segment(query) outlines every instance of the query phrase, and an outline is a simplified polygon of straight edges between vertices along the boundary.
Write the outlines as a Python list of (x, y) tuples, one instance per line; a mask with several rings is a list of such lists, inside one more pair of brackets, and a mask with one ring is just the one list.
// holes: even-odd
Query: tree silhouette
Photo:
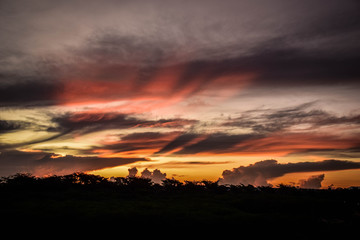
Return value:
[(174, 179), (164, 179), (161, 185), (153, 183), (151, 179), (136, 177), (118, 177), (109, 179), (99, 176), (79, 172), (62, 176), (35, 177), (30, 174), (19, 173), (12, 176), (2, 178), (0, 186), (0, 212), (3, 218), (24, 219), (24, 216), (32, 216), (32, 219), (59, 219), (94, 222), (100, 219), (105, 219), (118, 224), (123, 218), (134, 223), (142, 219), (147, 225), (151, 219), (151, 223), (157, 224), (161, 221), (178, 227), (176, 221), (186, 222), (190, 225), (219, 223), (241, 225), (269, 222), (279, 225), (290, 224), (297, 226), (308, 222), (310, 227), (325, 223), (337, 227), (346, 224), (353, 226), (360, 224), (360, 188), (303, 189), (285, 185), (257, 187), (250, 185), (222, 185), (215, 181), (181, 181)]
[(163, 182), (162, 186), (163, 184), (164, 189), (170, 191), (179, 190), (183, 187), (183, 183), (178, 180), (174, 179), (166, 179), (161, 182)]
[(29, 173), (17, 173), (17, 174), (7, 177), (3, 177), (2, 182), (13, 185), (25, 185), (34, 184), (36, 181), (37, 180), (36, 177)]
[(132, 177), (128, 177), (124, 179), (124, 184), (128, 186), (128, 188), (132, 189), (145, 190), (150, 190), (153, 185), (153, 184), (151, 180), (152, 179), (146, 178)]

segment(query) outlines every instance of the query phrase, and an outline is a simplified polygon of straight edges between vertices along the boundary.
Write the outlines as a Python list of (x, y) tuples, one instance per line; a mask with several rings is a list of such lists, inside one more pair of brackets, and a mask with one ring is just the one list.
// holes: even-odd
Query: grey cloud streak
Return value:
[(29, 123), (23, 121), (5, 120), (1, 120), (0, 118), (0, 133), (10, 132), (26, 128), (29, 124)]
[(6, 176), (22, 172), (32, 173), (36, 175), (59, 174), (68, 174), (79, 171), (83, 172), (124, 165), (140, 161), (148, 161), (148, 159), (142, 158), (119, 158), (115, 157), (111, 158), (102, 158), (95, 156), (82, 157), (69, 155), (63, 156), (52, 153), (40, 152), (25, 152), (14, 150), (10, 150), (8, 151), (2, 151), (0, 155), (0, 176)]
[(316, 102), (309, 102), (292, 107), (273, 109), (264, 109), (252, 110), (242, 113), (240, 117), (233, 118), (224, 122), (222, 126), (250, 128), (255, 132), (262, 133), (270, 133), (284, 130), (287, 128), (301, 124), (308, 124), (308, 129), (314, 129), (323, 126), (342, 125), (349, 125), (358, 126), (360, 123), (360, 114), (353, 114), (342, 116), (338, 116), (320, 109), (316, 107)]
[[(70, 112), (62, 114), (50, 114), (50, 123), (47, 125), (38, 125), (35, 122), (11, 121), (0, 120), (0, 132), (14, 132), (23, 130), (46, 131), (51, 135), (14, 144), (0, 142), (0, 150), (6, 150), (33, 145), (38, 143), (49, 142), (53, 140), (66, 139), (71, 139), (74, 134), (78, 134), (83, 135), (112, 129), (116, 130), (125, 129), (140, 128), (149, 129), (153, 128), (158, 129), (175, 129), (180, 130), (191, 126), (199, 122), (193, 119), (174, 118), (153, 120), (143, 119), (137, 117), (130, 114), (125, 114), (113, 112), (88, 113)], [(136, 133), (124, 137), (124, 140), (139, 139), (155, 139), (163, 136), (167, 134), (145, 132), (140, 133)], [(120, 151), (139, 149), (139, 144), (129, 143), (123, 143), (115, 144), (105, 147), (109, 149), (117, 149)], [(159, 140), (158, 143), (166, 144), (165, 140)], [(144, 144), (140, 144), (142, 148), (146, 148), (146, 140)], [(147, 147), (151, 147), (151, 144)]]
[(179, 147), (181, 147), (183, 146), (200, 135), (197, 134), (187, 133), (180, 135), (173, 140), (167, 144), (161, 149), (154, 154), (163, 154), (173, 150)]
[(249, 140), (255, 139), (261, 136), (257, 134), (231, 134), (219, 133), (215, 133), (206, 136), (206, 138), (200, 141), (190, 145), (185, 146), (181, 149), (173, 153), (175, 155), (194, 154), (206, 152), (209, 153), (224, 153), (233, 151), (237, 144), (245, 142)]
[(58, 126), (56, 127), (52, 127), (47, 130), (57, 132), (58, 131), (62, 132), (75, 131), (79, 131), (83, 133), (95, 132), (98, 131), (112, 129), (117, 129), (142, 128), (181, 128), (185, 126), (196, 124), (199, 121), (191, 119), (183, 119), (179, 118), (167, 119), (151, 120), (141, 119), (129, 114), (117, 113), (118, 112), (92, 113), (74, 113), (70, 112), (63, 115), (53, 117), (52, 122)]

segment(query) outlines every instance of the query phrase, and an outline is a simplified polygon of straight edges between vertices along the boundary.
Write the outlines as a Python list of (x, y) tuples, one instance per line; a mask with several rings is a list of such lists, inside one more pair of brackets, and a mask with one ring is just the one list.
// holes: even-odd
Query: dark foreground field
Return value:
[(60, 177), (37, 178), (27, 175), (18, 175), (2, 179), (0, 190), (0, 217), (8, 223), (25, 224), (36, 223), (41, 226), (46, 223), (67, 224), (84, 224), (92, 226), (113, 225), (124, 227), (129, 226), (144, 226), (169, 227), (177, 229), (204, 227), (208, 229), (226, 227), (226, 228), (247, 229), (255, 226), (260, 229), (264, 227), (272, 229), (293, 229), (300, 232), (307, 230), (325, 231), (340, 230), (347, 231), (356, 230), (360, 225), (360, 189), (354, 189), (308, 190), (285, 186), (275, 188), (246, 186), (220, 186), (215, 182), (190, 182), (182, 183), (175, 180), (166, 180), (163, 185), (153, 184), (148, 179), (132, 178), (118, 178), (111, 181), (98, 176), (82, 174), (74, 174)]

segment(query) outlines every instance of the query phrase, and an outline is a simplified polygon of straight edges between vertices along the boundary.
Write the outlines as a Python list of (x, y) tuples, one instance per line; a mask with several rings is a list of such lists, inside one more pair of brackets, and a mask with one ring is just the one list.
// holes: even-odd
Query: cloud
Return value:
[(146, 178), (151, 179), (154, 183), (161, 184), (163, 179), (164, 181), (166, 178), (166, 173), (162, 173), (160, 170), (156, 169), (152, 172), (146, 168), (145, 168), (141, 174), (141, 178)]
[(181, 133), (176, 131), (174, 132), (137, 132), (121, 136), (121, 140), (126, 141), (135, 141), (133, 142), (142, 141), (150, 141), (160, 139), (165, 139), (169, 137)]
[(355, 147), (345, 148), (322, 148), (324, 149), (318, 148), (312, 148), (299, 150), (288, 154), (288, 156), (296, 156), (313, 155), (317, 155), (326, 157), (343, 158), (347, 159), (350, 158), (360, 158), (360, 147), (355, 145)]
[(209, 135), (204, 139), (192, 144), (184, 146), (181, 150), (174, 152), (174, 154), (187, 154), (208, 153), (222, 153), (231, 152), (235, 148), (237, 144), (259, 137), (257, 134), (253, 135), (254, 134), (234, 134), (234, 135), (222, 133), (215, 133)]
[[(283, 155), (297, 154), (301, 155), (313, 153), (324, 154), (347, 152), (348, 157), (356, 157), (357, 152), (353, 149), (359, 145), (358, 139), (353, 136), (330, 134), (326, 129), (333, 126), (357, 128), (359, 121), (357, 114), (351, 115), (337, 116), (316, 108), (314, 101), (295, 106), (275, 109), (257, 109), (244, 112), (238, 117), (219, 121), (219, 126), (225, 130), (233, 128), (236, 130), (240, 128), (250, 132), (245, 134), (235, 134), (230, 131), (226, 132), (204, 133), (182, 132), (190, 127), (196, 127), (200, 121), (191, 119), (175, 118), (152, 120), (138, 118), (134, 115), (113, 112), (69, 113), (53, 118), (53, 122), (57, 125), (47, 130), (59, 133), (59, 137), (74, 132), (82, 134), (112, 129), (159, 128), (174, 128), (178, 131), (164, 132), (145, 131), (121, 136), (121, 140), (109, 143), (100, 141), (98, 146), (92, 147), (92, 151), (103, 150), (108, 150), (108, 153), (125, 152), (135, 152), (141, 150), (145, 150), (154, 156), (164, 154), (180, 155), (199, 154), (205, 153), (210, 154), (222, 154), (226, 153), (247, 154), (270, 152)], [(323, 133), (320, 127), (325, 127)], [(333, 133), (338, 128), (332, 128)], [(330, 159), (336, 156), (329, 155)], [(296, 126), (301, 126), (300, 131)]]
[(292, 154), (304, 155), (320, 153), (329, 154), (330, 158), (332, 153), (344, 153), (355, 158), (358, 155), (356, 149), (359, 144), (359, 140), (354, 136), (344, 136), (333, 134), (332, 135), (327, 132), (313, 132), (304, 130), (300, 131), (280, 130), (273, 132), (262, 130), (258, 132), (252, 132), (245, 134), (236, 134), (229, 132), (219, 132), (208, 134), (198, 134), (182, 137), (181, 135), (170, 142), (154, 154), (164, 154), (170, 152), (170, 155), (218, 154), (237, 154), (241, 155), (270, 153), (283, 156), (289, 156)]
[(166, 173), (162, 173), (160, 170), (156, 169), (152, 172), (152, 178), (151, 178), (153, 182), (161, 184), (159, 183), (163, 183), (161, 182), (166, 179)]
[(178, 168), (176, 169), (183, 168), (191, 168), (195, 166), (203, 166), (205, 167), (207, 165), (217, 165), (233, 163), (232, 161), (167, 161), (169, 162), (159, 163), (152, 163), (141, 165), (144, 166), (145, 166), (149, 168), (159, 167), (172, 168)]
[(233, 118), (224, 122), (222, 126), (239, 127), (248, 128), (255, 132), (267, 134), (281, 131), (300, 124), (306, 124), (308, 125), (307, 129), (315, 129), (323, 126), (342, 125), (352, 125), (356, 126), (360, 124), (360, 115), (356, 114), (353, 114), (341, 116), (337, 116), (320, 109), (316, 109), (315, 102), (310, 102), (291, 107), (275, 109), (264, 109), (252, 110), (242, 113), (240, 117)]
[(10, 132), (16, 130), (22, 129), (27, 127), (29, 124), (29, 123), (22, 121), (4, 120), (0, 120), (0, 133)]
[(122, 158), (118, 157), (110, 158), (102, 158), (94, 156), (83, 157), (68, 155), (64, 156), (55, 154), (38, 151), (27, 152), (15, 150), (10, 150), (8, 151), (2, 151), (0, 155), (0, 176), (6, 176), (20, 172), (28, 172), (37, 175), (60, 174), (67, 174), (79, 171), (89, 171), (112, 167), (123, 165), (140, 161), (149, 161), (144, 158)]
[[(141, 178), (151, 179), (154, 183), (161, 184), (163, 179), (164, 181), (166, 178), (166, 173), (162, 173), (160, 170), (156, 169), (152, 172), (147, 168), (145, 168), (141, 173)], [(128, 177), (136, 177), (136, 175), (138, 171), (136, 167), (135, 167), (128, 169), (129, 173)]]
[(89, 150), (91, 154), (92, 153), (102, 153), (102, 156), (106, 157), (111, 156), (115, 154), (122, 153), (128, 155), (135, 155), (140, 153), (142, 155), (147, 154), (145, 155), (150, 155), (155, 151), (163, 146), (168, 141), (162, 140), (148, 140), (133, 142), (123, 141), (119, 141), (114, 143), (102, 144), (103, 145), (97, 147), (93, 147)]
[(315, 175), (311, 176), (307, 179), (300, 179), (299, 182), (299, 187), (302, 188), (317, 189), (321, 188), (321, 183), (324, 179), (325, 178), (325, 174), (320, 174), (322, 175)]
[(154, 154), (163, 154), (171, 151), (176, 149), (176, 148), (184, 146), (186, 144), (192, 140), (200, 136), (197, 134), (187, 133), (185, 133), (180, 135), (173, 140), (167, 144), (161, 149)]
[[(54, 116), (51, 120), (51, 122), (56, 125), (47, 129), (48, 132), (58, 132), (59, 134), (51, 138), (51, 140), (71, 133), (84, 134), (101, 131), (112, 129), (120, 129), (143, 128), (158, 128), (179, 129), (194, 125), (198, 122), (198, 120), (177, 118), (162, 119), (156, 120), (150, 120), (137, 118), (132, 115), (114, 112), (100, 112), (92, 113), (70, 112), (59, 116)], [(133, 137), (136, 135), (128, 136), (129, 137)]]
[[(358, 66), (360, 26), (358, 19), (359, 2), (353, 1), (333, 1), (325, 5), (320, 1), (296, 1), (276, 0), (272, 1), (228, 0), (225, 5), (222, 0), (190, 1), (112, 1), (55, 1), (35, 0), (21, 4), (15, 1), (0, 1), (0, 29), (6, 37), (0, 38), (0, 108), (16, 109), (21, 108), (37, 108), (38, 112), (69, 111), (63, 114), (52, 114), (50, 120), (41, 119), (41, 135), (37, 126), (32, 127), (21, 121), (0, 121), (0, 132), (12, 133), (27, 127), (27, 134), (40, 139), (27, 138), (22, 143), (10, 145), (16, 140), (0, 143), (0, 148), (8, 149), (57, 140), (56, 145), (60, 147), (74, 142), (73, 137), (106, 130), (147, 131), (123, 136), (118, 141), (108, 142), (100, 138), (96, 146), (86, 146), (89, 154), (102, 150), (112, 153), (127, 152), (184, 155), (188, 154), (261, 153), (281, 155), (292, 154), (335, 154), (328, 158), (358, 156), (359, 139), (355, 135), (360, 123), (360, 115), (355, 111), (351, 114), (336, 114), (317, 107), (314, 102), (283, 108), (279, 100), (279, 108), (256, 109), (237, 115), (235, 111), (256, 107), (262, 104), (271, 106), (275, 88), (297, 100), (307, 99), (309, 88), (321, 102), (324, 89), (330, 86), (338, 91), (338, 87), (350, 89), (333, 96), (346, 111), (356, 109), (356, 105), (346, 103), (356, 102), (356, 97), (344, 95), (350, 92), (355, 93), (359, 86), (360, 70)], [(221, 110), (233, 117), (207, 129), (199, 126)], [(201, 104), (195, 109), (188, 107), (189, 102), (196, 101), (210, 103), (206, 107)], [(258, 96), (258, 89), (272, 97), (269, 102)], [(176, 134), (149, 133), (155, 131), (175, 130), (181, 132)], [(158, 114), (166, 117), (159, 119), (146, 119), (147, 114)], [(176, 114), (188, 114), (199, 119), (171, 117)], [(339, 112), (344, 111), (337, 106), (328, 107)], [(85, 136), (81, 145), (91, 144)], [(244, 87), (251, 101), (242, 95)], [(19, 112), (25, 119), (28, 112)], [(330, 106), (329, 99), (325, 98), (324, 103)], [(230, 100), (220, 103), (220, 98)], [(13, 134), (13, 139), (21, 138)]]
[[(218, 78), (229, 76), (241, 76), (248, 73), (256, 74), (256, 79), (251, 79), (254, 85), (283, 87), (284, 86), (347, 85), (357, 85), (360, 72), (356, 64), (359, 60), (359, 51), (358, 40), (360, 33), (358, 19), (358, 3), (354, 1), (333, 1), (325, 7), (320, 1), (287, 2), (283, 0), (270, 3), (263, 1), (229, 1), (225, 4), (221, 1), (190, 1), (179, 4), (175, 1), (134, 1), (130, 2), (116, 1), (105, 1), (101, 4), (91, 0), (85, 4), (80, 1), (49, 2), (40, 0), (24, 4), (19, 4), (12, 1), (4, 1), (0, 17), (0, 30), (6, 33), (6, 37), (0, 39), (0, 101), (7, 105), (53, 105), (85, 101), (126, 99), (142, 96), (168, 98), (178, 94), (183, 98), (199, 91)], [(168, 80), (166, 86), (159, 84), (164, 79)], [(234, 85), (234, 81), (224, 85), (230, 88)], [(159, 88), (148, 88), (153, 84)], [(263, 21), (258, 19), (271, 19), (271, 21)]]
[(151, 179), (152, 173), (153, 172), (149, 171), (146, 167), (141, 173), (141, 178), (146, 178)]
[(115, 154), (122, 153), (129, 155), (134, 155), (138, 154), (145, 155), (143, 154), (151, 155), (156, 152), (170, 142), (180, 134), (181, 134), (181, 131), (172, 131), (168, 132), (164, 131), (165, 132), (138, 132), (125, 135), (114, 135), (114, 140), (110, 141), (100, 141), (97, 146), (93, 146), (85, 152), (89, 154), (98, 153), (103, 155), (101, 156), (111, 156)]
[(132, 167), (134, 168), (129, 168), (128, 171), (129, 172), (128, 177), (135, 177), (137, 175), (138, 171), (136, 167)]
[(242, 166), (235, 168), (231, 170), (227, 170), (223, 171), (222, 175), (219, 179), (220, 184), (236, 184), (234, 185), (242, 184), (246, 185), (249, 184), (259, 186), (268, 185), (267, 179), (268, 180), (282, 176), (288, 173), (304, 172), (327, 171), (331, 171), (351, 169), (360, 169), (360, 163), (356, 162), (339, 160), (327, 160), (316, 162), (307, 162), (289, 163), (281, 164), (274, 160), (266, 160), (257, 162), (248, 166)]
[[(76, 112), (74, 113), (67, 113), (63, 115), (53, 117), (52, 122), (57, 124), (59, 129), (69, 129), (90, 131), (94, 131), (112, 129), (122, 129), (139, 127), (150, 128), (155, 128), (159, 127), (168, 128), (177, 128), (185, 126), (194, 124), (198, 122), (197, 120), (185, 119), (178, 118), (172, 119), (166, 119), (152, 120), (140, 119), (128, 114), (112, 112), (86, 113)], [(57, 130), (55, 127), (50, 130)]]
[(0, 84), (0, 101), (2, 104), (2, 106), (11, 106), (15, 107), (22, 106), (43, 106), (56, 104), (56, 97), (57, 93), (61, 91), (63, 86), (61, 82), (60, 82), (55, 79), (38, 76), (35, 75), (30, 77), (12, 76), (2, 76), (0, 71), (0, 81), (3, 81)]

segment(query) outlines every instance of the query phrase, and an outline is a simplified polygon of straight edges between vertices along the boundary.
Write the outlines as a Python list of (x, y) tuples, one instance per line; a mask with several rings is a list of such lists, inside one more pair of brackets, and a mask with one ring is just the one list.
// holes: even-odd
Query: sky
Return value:
[(281, 183), (310, 188), (360, 186), (360, 2), (355, 0), (233, 0), (174, 1), (170, 0), (68, 0), (60, 1), (32, 0), (26, 1), (0, 0), (0, 177), (26, 171), (37, 176), (69, 174), (78, 171), (105, 176), (137, 176), (191, 180), (211, 180), (226, 184), (276, 185)]

